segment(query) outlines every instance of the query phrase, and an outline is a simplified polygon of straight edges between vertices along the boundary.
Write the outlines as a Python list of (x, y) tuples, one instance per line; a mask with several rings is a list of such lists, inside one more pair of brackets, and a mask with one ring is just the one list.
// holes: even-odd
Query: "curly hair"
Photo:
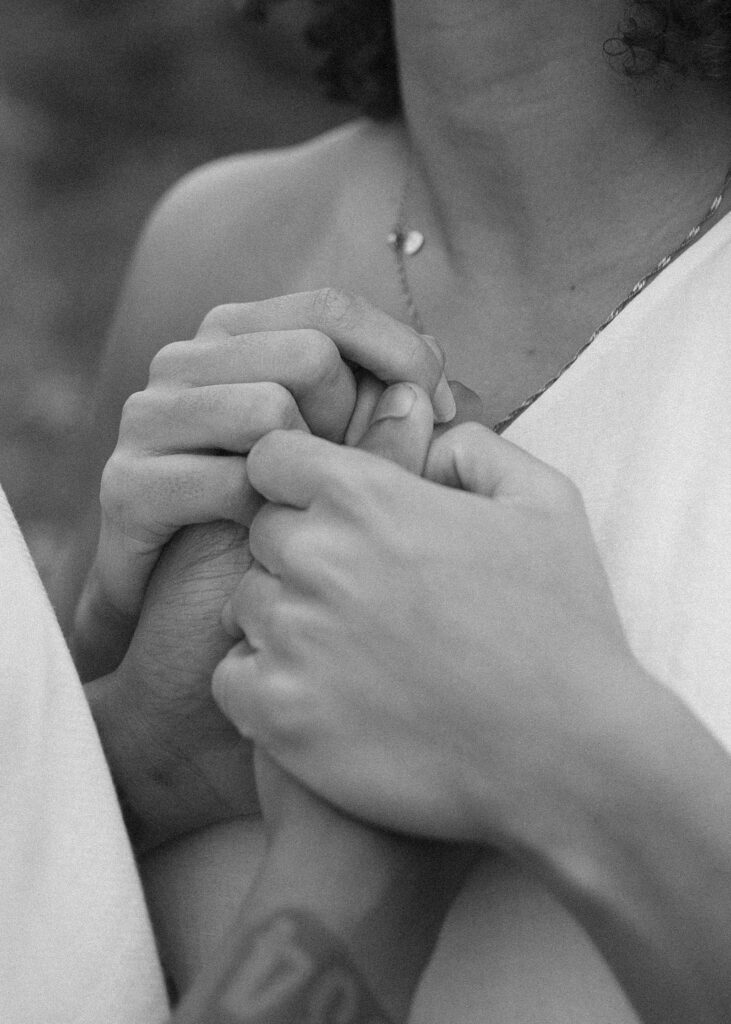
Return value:
[(731, 0), (639, 0), (630, 5), (616, 37), (605, 44), (605, 52), (611, 57), (620, 57), (624, 71), (631, 76), (646, 74), (662, 68), (684, 75), (691, 75), (700, 79), (723, 82), (731, 80)]
[[(351, 103), (361, 112), (375, 119), (386, 120), (398, 115), (401, 107), (397, 56), (394, 40), (390, 0), (312, 0), (317, 10), (307, 31), (308, 41), (324, 55), (318, 74), (330, 98)], [(630, 3), (615, 36), (606, 42), (604, 49), (610, 59), (619, 63), (628, 76), (648, 75), (663, 69), (708, 80), (731, 81), (731, 0), (637, 0)], [(264, 8), (273, 0), (254, 0)]]
[(397, 58), (391, 12), (391, 0), (313, 0), (320, 9), (307, 30), (307, 41), (325, 55), (317, 74), (331, 99), (352, 103), (361, 113), (376, 119), (387, 120), (397, 116), (401, 108), (401, 101)]

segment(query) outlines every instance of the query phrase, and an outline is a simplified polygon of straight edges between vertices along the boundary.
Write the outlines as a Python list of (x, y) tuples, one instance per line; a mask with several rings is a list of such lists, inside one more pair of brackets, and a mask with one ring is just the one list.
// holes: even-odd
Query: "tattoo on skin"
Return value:
[(208, 1024), (393, 1024), (379, 1006), (345, 946), (312, 916), (300, 911), (286, 910), (278, 913), (242, 936), (230, 962), (231, 966), (221, 977), (200, 1019)]

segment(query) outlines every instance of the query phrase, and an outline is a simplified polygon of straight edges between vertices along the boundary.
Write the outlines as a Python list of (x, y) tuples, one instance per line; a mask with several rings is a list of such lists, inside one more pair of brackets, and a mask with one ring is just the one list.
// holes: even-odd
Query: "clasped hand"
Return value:
[[(593, 670), (630, 658), (578, 494), (566, 479), (476, 424), (451, 429), (432, 444), (433, 421), (451, 415), (440, 359), (431, 344), (362, 301), (325, 292), (217, 309), (207, 318), (195, 340), (165, 347), (153, 363), (148, 389), (128, 402), (117, 449), (105, 472), (102, 500), (104, 514), (95, 575), (107, 602), (135, 622), (148, 576), (167, 540), (183, 524), (224, 519), (253, 524), (249, 543), (256, 563), (246, 574), (226, 617), (229, 630), (247, 638), (224, 660), (213, 681), (220, 704), (240, 730), (263, 744), (279, 762), (332, 801), (381, 824), (431, 835), (483, 840), (487, 806), (494, 840), (502, 827), (501, 810), (516, 806), (516, 792), (540, 801), (537, 773), (577, 748), (568, 735), (570, 716), (583, 706), (589, 731), (604, 714)], [(207, 687), (214, 664), (191, 650), (191, 688)], [(416, 386), (391, 389), (379, 400), (385, 382), (412, 379)], [(331, 443), (358, 440), (365, 430), (361, 451)], [(181, 575), (167, 557), (167, 579)], [(178, 636), (196, 632), (178, 621)], [(352, 362), (371, 372), (356, 376)], [(174, 680), (167, 699), (175, 705)]]
[(392, 444), (409, 435), (412, 472), (360, 450), (339, 447), (303, 433), (272, 432), (252, 447), (248, 461), (248, 481), (269, 502), (255, 515), (249, 532), (253, 562), (224, 613), (224, 625), (240, 641), (215, 672), (214, 693), (227, 717), (309, 787), (354, 814), (389, 828), (440, 838), (530, 845), (530, 828), (561, 827), (567, 802), (586, 800), (585, 787), (618, 720), (638, 670), (626, 642), (578, 492), (566, 478), (476, 423), (454, 427), (432, 443), (426, 397), (416, 388), (400, 384), (384, 394), (371, 433), (388, 429)]
[[(384, 386), (375, 373), (389, 380), (412, 376), (433, 394), (434, 407), (447, 417), (454, 406), (442, 373), (442, 359), (435, 346), (362, 301), (326, 291), (215, 309), (205, 320), (194, 340), (164, 347), (151, 366), (149, 386), (126, 403), (117, 447), (105, 470), (102, 489), (103, 517), (97, 555), (80, 608), (79, 628), (96, 655), (104, 649), (96, 675), (108, 674), (88, 689), (110, 764), (129, 808), (146, 827), (138, 831), (146, 844), (220, 818), (251, 810), (253, 784), (248, 748), (213, 703), (209, 686), (213, 670), (232, 642), (220, 628), (220, 609), (249, 562), (246, 526), (262, 500), (246, 476), (246, 454), (255, 441), (275, 426), (312, 430), (337, 440), (358, 441)], [(424, 427), (431, 434), (434, 412), (430, 401), (424, 403)], [(358, 361), (358, 373), (341, 356)], [(385, 455), (397, 455), (383, 439)]]
[[(359, 439), (382, 387), (377, 381), (413, 380), (433, 396), (436, 420), (452, 418), (455, 405), (442, 371), (444, 359), (436, 345), (362, 300), (329, 289), (250, 303), (216, 307), (205, 319), (194, 339), (165, 345), (152, 361), (148, 386), (128, 399), (123, 412), (118, 443), (105, 468), (101, 486), (102, 517), (97, 555), (80, 608), (79, 630), (94, 630), (96, 622), (113, 621), (121, 634), (135, 623), (149, 576), (166, 542), (183, 526), (224, 519), (247, 526), (260, 501), (246, 476), (246, 455), (255, 441), (274, 428), (307, 430), (335, 441)], [(123, 653), (123, 646), (108, 656), (111, 663)]]

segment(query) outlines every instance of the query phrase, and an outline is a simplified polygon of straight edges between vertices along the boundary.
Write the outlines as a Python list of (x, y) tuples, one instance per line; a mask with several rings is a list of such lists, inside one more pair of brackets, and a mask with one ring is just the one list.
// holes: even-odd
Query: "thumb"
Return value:
[(408, 471), (421, 475), (425, 465), (433, 432), (434, 416), (432, 403), (427, 393), (415, 384), (398, 383), (389, 387), (384, 391), (375, 408), (369, 426), (359, 444), (360, 449), (390, 460)]
[(442, 434), (432, 443), (424, 472), (425, 477), (434, 482), (498, 499), (510, 499), (532, 503), (563, 503), (574, 490), (571, 482), (558, 471), (487, 428), (475, 423), (464, 423)]

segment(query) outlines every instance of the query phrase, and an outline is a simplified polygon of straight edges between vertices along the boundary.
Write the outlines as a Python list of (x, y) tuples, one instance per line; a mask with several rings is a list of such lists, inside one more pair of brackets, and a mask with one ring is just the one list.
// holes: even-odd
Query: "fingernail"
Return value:
[(457, 409), (456, 403), (450, 386), (445, 376), (443, 375), (434, 393), (433, 399), (434, 417), (436, 423), (447, 423), (454, 419), (456, 415)]
[(400, 383), (389, 387), (384, 393), (378, 403), (371, 420), (371, 424), (388, 419), (402, 419), (409, 415), (413, 407), (417, 397), (415, 390), (407, 384)]

